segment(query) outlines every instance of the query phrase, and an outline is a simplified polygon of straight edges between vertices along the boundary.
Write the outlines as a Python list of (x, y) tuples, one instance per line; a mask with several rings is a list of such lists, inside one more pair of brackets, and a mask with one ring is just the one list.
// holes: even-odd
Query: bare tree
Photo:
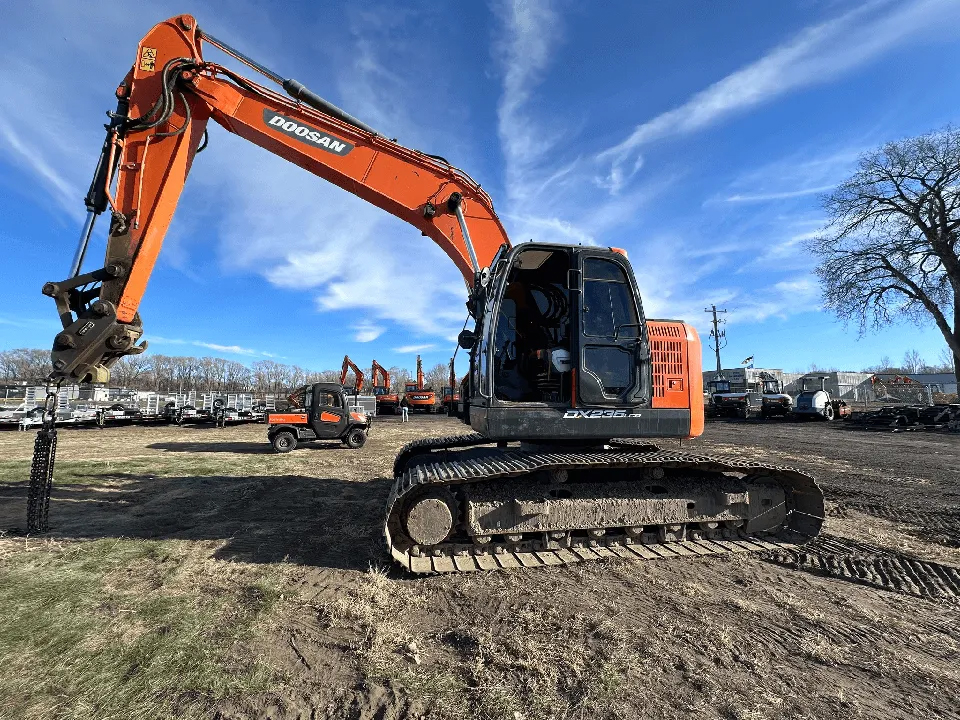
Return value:
[(857, 320), (862, 332), (869, 326), (880, 327), (904, 318), (932, 320), (942, 333), (954, 357), (955, 372), (960, 380), (960, 259), (958, 241), (960, 226), (960, 131), (950, 128), (889, 144), (861, 156), (857, 172), (823, 200), (830, 221), (823, 233), (808, 244), (820, 261), (817, 270), (826, 304), (843, 320)]
[(220, 391), (224, 389), (227, 360), (216, 357), (202, 357), (198, 368), (199, 372), (197, 382), (199, 389), (213, 391)]
[(0, 352), (0, 379), (11, 381), (20, 379), (17, 374), (18, 370), (16, 360), (15, 350), (8, 350)]
[(911, 349), (905, 353), (902, 367), (903, 371), (909, 374), (914, 374), (922, 372), (927, 365), (916, 349)]
[(441, 363), (431, 368), (425, 375), (425, 385), (438, 393), (441, 391), (443, 387), (449, 385), (449, 365)]
[(156, 389), (168, 391), (173, 389), (173, 378), (174, 374), (173, 367), (173, 358), (163, 355), (154, 355), (150, 356), (152, 374)]
[(224, 370), (224, 380), (225, 388), (230, 391), (244, 391), (250, 389), (252, 382), (252, 374), (251, 370), (241, 363), (233, 361), (227, 361)]
[(0, 374), (4, 379), (34, 382), (41, 382), (49, 375), (52, 370), (50, 363), (50, 354), (48, 350), (21, 348), (0, 352)]
[(187, 392), (188, 390), (195, 389), (195, 384), (200, 375), (200, 359), (188, 356), (177, 356), (172, 358), (172, 364), (173, 376), (172, 381), (178, 392)]
[(389, 369), (391, 380), (391, 391), (395, 393), (400, 393), (404, 392), (406, 383), (411, 382), (413, 375), (410, 370), (398, 366), (394, 366)]
[(151, 358), (139, 354), (126, 356), (117, 361), (111, 368), (111, 384), (119, 387), (135, 389), (143, 389), (151, 385), (151, 374), (152, 363)]
[(956, 373), (957, 369), (955, 366), (955, 359), (949, 348), (942, 348), (938, 357), (938, 363), (935, 367), (935, 372), (946, 373)]
[(292, 388), (298, 388), (306, 384), (308, 372), (299, 366), (294, 365), (290, 370), (290, 383)]
[(293, 373), (290, 367), (271, 360), (264, 360), (253, 363), (253, 369), (254, 382), (258, 391), (262, 392), (279, 393), (288, 389), (292, 389), (292, 381)]

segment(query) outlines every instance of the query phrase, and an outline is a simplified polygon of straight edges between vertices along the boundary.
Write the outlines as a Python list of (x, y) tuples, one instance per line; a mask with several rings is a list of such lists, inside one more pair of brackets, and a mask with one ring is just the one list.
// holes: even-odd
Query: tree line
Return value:
[[(112, 366), (110, 386), (130, 389), (169, 392), (207, 391), (220, 392), (245, 392), (281, 394), (308, 383), (317, 382), (339, 382), (341, 369), (317, 371), (269, 360), (260, 360), (249, 365), (218, 357), (173, 356), (154, 354), (125, 356)], [(51, 371), (49, 350), (22, 348), (0, 352), (0, 383), (41, 383)], [(440, 363), (425, 373), (425, 385), (439, 392), (448, 382), (448, 365)], [(390, 368), (391, 390), (403, 392), (405, 383), (416, 375), (408, 369), (395, 366)], [(371, 391), (370, 369), (360, 368), (365, 377), (363, 391)], [(348, 371), (346, 386), (353, 387), (356, 381), (353, 371)]]
[[(942, 348), (936, 361), (928, 362), (915, 348), (905, 352), (902, 360), (899, 364), (891, 360), (889, 354), (881, 357), (879, 363), (861, 368), (860, 372), (878, 374), (904, 374), (908, 375), (929, 373), (944, 374), (954, 374), (953, 354), (949, 348)], [(819, 372), (858, 372), (851, 370), (842, 370), (837, 367), (828, 367), (815, 363), (811, 363), (804, 372), (812, 373)]]

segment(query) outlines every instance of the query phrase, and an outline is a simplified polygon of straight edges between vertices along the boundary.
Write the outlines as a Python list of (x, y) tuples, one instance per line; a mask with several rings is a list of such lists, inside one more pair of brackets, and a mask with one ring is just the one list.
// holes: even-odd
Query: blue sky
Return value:
[[(58, 327), (53, 302), (39, 293), (42, 282), (65, 278), (84, 214), (82, 197), (92, 173), (114, 89), (131, 64), (138, 40), (154, 23), (189, 8), (201, 27), (286, 77), (292, 77), (407, 146), (446, 156), (488, 189), (512, 239), (591, 243), (627, 248), (650, 316), (687, 319), (706, 332), (710, 302), (728, 309), (726, 366), (754, 354), (758, 365), (803, 370), (812, 363), (856, 370), (912, 348), (934, 361), (944, 344), (935, 329), (907, 324), (859, 336), (819, 310), (819, 293), (802, 242), (824, 224), (817, 197), (850, 174), (858, 154), (881, 143), (958, 122), (960, 0), (737, 2), (494, 2), (439, 7), (436, 3), (231, 3), (100, 2), (96, 5), (53, 0), (6, 6), (0, 73), (0, 348), (49, 346)], [(412, 365), (418, 351), (428, 366), (448, 358), (465, 316), (465, 292), (458, 272), (438, 248), (400, 221), (211, 124), (209, 151), (198, 157), (140, 311), (152, 351), (168, 354), (215, 354), (247, 362), (270, 357), (314, 369), (336, 367), (345, 352), (360, 364)], [(87, 268), (100, 261), (106, 222), (102, 222)]]

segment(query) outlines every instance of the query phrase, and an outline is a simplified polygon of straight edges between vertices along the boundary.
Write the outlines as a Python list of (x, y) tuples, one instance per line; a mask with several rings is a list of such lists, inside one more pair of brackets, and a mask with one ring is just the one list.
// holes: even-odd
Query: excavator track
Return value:
[[(795, 549), (818, 535), (824, 518), (823, 493), (811, 476), (790, 467), (670, 450), (634, 441), (612, 441), (607, 447), (580, 451), (557, 448), (527, 450), (519, 447), (496, 446), (479, 434), (420, 440), (403, 447), (395, 462), (395, 480), (388, 500), (385, 534), (391, 557), (413, 573), (440, 573), (559, 565), (606, 558), (647, 559)], [(696, 504), (711, 508), (722, 507), (702, 521), (684, 522), (681, 518)], [(748, 507), (750, 502), (767, 508), (743, 521), (729, 510)], [(662, 513), (660, 522), (630, 523), (637, 513)], [(626, 518), (623, 527), (615, 523), (619, 517)]]

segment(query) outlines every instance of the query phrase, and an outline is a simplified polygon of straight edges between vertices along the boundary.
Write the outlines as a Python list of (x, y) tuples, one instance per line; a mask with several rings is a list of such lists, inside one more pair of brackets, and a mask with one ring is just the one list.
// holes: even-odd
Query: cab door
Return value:
[(577, 380), (578, 406), (632, 406), (649, 404), (652, 379), (651, 373), (649, 343), (638, 296), (628, 263), (610, 255), (580, 251), (579, 256), (579, 368)]
[(343, 396), (335, 392), (317, 387), (313, 390), (314, 403), (311, 418), (311, 424), (318, 438), (339, 438), (346, 428), (348, 421), (347, 411), (343, 404)]

